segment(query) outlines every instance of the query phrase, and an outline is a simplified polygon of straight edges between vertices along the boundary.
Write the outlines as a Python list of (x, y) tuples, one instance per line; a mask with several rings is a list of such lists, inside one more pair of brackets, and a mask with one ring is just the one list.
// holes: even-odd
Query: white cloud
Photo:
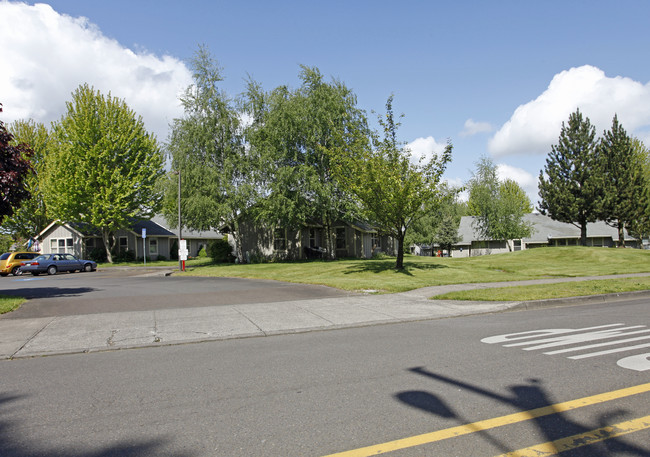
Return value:
[(459, 134), (462, 136), (472, 136), (481, 133), (485, 133), (490, 132), (494, 129), (491, 124), (487, 122), (477, 122), (470, 118), (465, 122), (463, 131)]
[(66, 109), (65, 102), (71, 100), (71, 93), (81, 84), (87, 83), (103, 93), (121, 98), (144, 120), (146, 127), (162, 141), (167, 139), (168, 126), (172, 119), (183, 114), (177, 97), (191, 82), (191, 74), (183, 62), (169, 56), (160, 57), (146, 53), (136, 53), (103, 35), (99, 29), (85, 18), (75, 18), (57, 13), (47, 4), (30, 5), (0, 1), (0, 61), (4, 63), (0, 76), (0, 100), (4, 106), (3, 120), (7, 122), (29, 118), (46, 123), (59, 119)]
[(536, 205), (538, 198), (538, 177), (533, 175), (525, 170), (502, 163), (497, 165), (497, 177), (502, 181), (506, 179), (510, 179), (516, 182), (526, 193), (530, 199), (532, 204)]
[(634, 134), (636, 129), (647, 129), (650, 124), (650, 83), (645, 84), (625, 77), (607, 77), (603, 71), (595, 67), (586, 65), (561, 72), (554, 77), (546, 90), (536, 99), (517, 108), (510, 119), (496, 133), (489, 141), (488, 148), (493, 156), (547, 154), (550, 150), (551, 145), (556, 144), (559, 136), (562, 122), (567, 122), (570, 114), (578, 108), (596, 127), (597, 135), (610, 128), (613, 115), (618, 113), (618, 119), (629, 134)]
[(417, 163), (421, 160), (426, 161), (430, 160), (433, 156), (441, 154), (447, 146), (447, 142), (441, 143), (437, 142), (432, 136), (425, 138), (418, 138), (405, 147), (411, 152), (411, 160), (413, 163)]

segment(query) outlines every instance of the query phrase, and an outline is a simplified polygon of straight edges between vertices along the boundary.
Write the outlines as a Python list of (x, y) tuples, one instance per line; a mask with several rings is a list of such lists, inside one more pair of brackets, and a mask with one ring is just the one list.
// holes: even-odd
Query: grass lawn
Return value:
[(528, 250), (496, 255), (467, 258), (442, 258), (405, 256), (404, 271), (396, 271), (394, 267), (395, 259), (368, 260), (309, 261), (244, 265), (229, 264), (213, 265), (188, 265), (188, 271), (179, 275), (234, 277), (277, 280), (291, 282), (324, 285), (350, 291), (372, 290), (388, 293), (405, 291), (428, 286), (480, 282), (492, 282), (561, 277), (593, 276), (615, 274), (650, 272), (650, 250), (572, 247), (554, 247)]
[(646, 290), (650, 290), (650, 277), (641, 277), (639, 278), (628, 278), (571, 282), (548, 285), (519, 286), (489, 289), (461, 291), (444, 294), (433, 297), (433, 299), (460, 300), (501, 301), (522, 301), (595, 295)]
[[(125, 267), (144, 267), (144, 262), (141, 260), (136, 262), (108, 263), (102, 263), (98, 264), (98, 268)], [(147, 260), (146, 267), (169, 267), (171, 268), (178, 267), (180, 261), (176, 260), (153, 261)], [(210, 257), (200, 257), (199, 258), (195, 258), (186, 261), (186, 267), (208, 265), (212, 264)]]
[(5, 295), (0, 295), (0, 314), (3, 314), (12, 311), (19, 308), (21, 304), (27, 300), (25, 298)]

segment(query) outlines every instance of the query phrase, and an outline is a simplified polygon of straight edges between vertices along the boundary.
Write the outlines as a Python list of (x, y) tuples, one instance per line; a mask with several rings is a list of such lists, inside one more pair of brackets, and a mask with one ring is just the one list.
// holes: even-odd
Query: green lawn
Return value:
[(595, 295), (637, 291), (650, 290), (650, 277), (643, 277), (639, 278), (627, 278), (560, 283), (551, 285), (541, 285), (521, 286), (453, 292), (436, 296), (432, 299), (459, 300), (500, 301), (523, 301)]
[(27, 300), (25, 298), (5, 295), (0, 295), (0, 315), (14, 310), (19, 308), (21, 304)]
[(372, 290), (391, 293), (405, 291), (428, 286), (480, 282), (494, 282), (559, 277), (571, 277), (650, 272), (650, 251), (631, 249), (619, 249), (572, 247), (554, 247), (528, 250), (496, 255), (467, 258), (441, 258), (406, 256), (404, 271), (394, 271), (394, 259), (365, 260), (313, 261), (244, 265), (231, 264), (188, 266), (187, 273), (176, 273), (183, 275), (269, 279), (291, 282), (325, 285), (351, 291)]

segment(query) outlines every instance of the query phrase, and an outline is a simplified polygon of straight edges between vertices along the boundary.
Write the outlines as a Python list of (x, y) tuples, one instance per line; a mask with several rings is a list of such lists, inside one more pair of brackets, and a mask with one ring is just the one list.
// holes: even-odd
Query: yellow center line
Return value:
[(650, 415), (644, 417), (623, 422), (610, 426), (604, 427), (580, 434), (575, 435), (557, 440), (503, 454), (495, 457), (542, 457), (553, 456), (563, 452), (567, 451), (638, 431), (650, 428)]
[(604, 393), (521, 412), (459, 426), (375, 445), (328, 455), (323, 457), (365, 457), (372, 456), (452, 438), (494, 428), (517, 423), (524, 421), (601, 403), (633, 395), (650, 391), (650, 383), (640, 385)]

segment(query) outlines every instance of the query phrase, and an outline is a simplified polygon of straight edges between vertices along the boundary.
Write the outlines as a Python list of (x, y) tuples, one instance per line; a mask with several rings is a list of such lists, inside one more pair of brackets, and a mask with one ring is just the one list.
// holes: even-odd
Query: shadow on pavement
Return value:
[(23, 297), (28, 299), (39, 298), (75, 297), (97, 290), (97, 289), (86, 287), (66, 288), (56, 287), (32, 288), (25, 288), (6, 290), (2, 291), (3, 295), (7, 295)]
[[(423, 367), (414, 367), (407, 371), (472, 392), (513, 407), (522, 412), (538, 408), (553, 406), (550, 392), (546, 391), (539, 380), (530, 379), (527, 384), (513, 385), (509, 387), (511, 395), (504, 395), (458, 380), (434, 373)], [(578, 423), (560, 411), (530, 419), (549, 443), (567, 437), (581, 434), (615, 424), (627, 411), (615, 410), (599, 416), (597, 422), (591, 425)], [(395, 395), (396, 399), (409, 406), (443, 418), (456, 419), (460, 425), (471, 424), (472, 421), (462, 417), (434, 393), (420, 391), (405, 391)], [(562, 452), (563, 456), (607, 457), (614, 451), (642, 457), (650, 455), (650, 448), (642, 448), (626, 442), (619, 437), (615, 437)], [(492, 437), (489, 431), (476, 429), (477, 433), (504, 453), (514, 452), (508, 445)]]

